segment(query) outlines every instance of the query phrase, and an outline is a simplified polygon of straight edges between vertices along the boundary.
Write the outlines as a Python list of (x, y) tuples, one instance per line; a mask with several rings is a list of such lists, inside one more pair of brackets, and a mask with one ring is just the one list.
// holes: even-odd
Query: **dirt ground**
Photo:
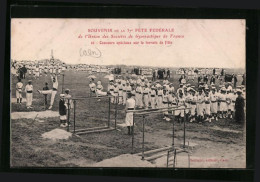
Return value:
[[(150, 162), (146, 161), (142, 161), (140, 156), (130, 155), (132, 139), (130, 135), (126, 135), (127, 130), (124, 126), (124, 114), (122, 106), (118, 106), (117, 129), (109, 132), (97, 133), (77, 136), (73, 135), (69, 139), (57, 140), (43, 139), (42, 134), (53, 130), (59, 128), (58, 105), (58, 94), (61, 93), (61, 77), (59, 77), (60, 88), (55, 100), (53, 110), (47, 115), (44, 110), (43, 97), (35, 91), (42, 88), (47, 80), (51, 85), (49, 77), (41, 77), (37, 82), (33, 79), (34, 91), (33, 110), (27, 110), (23, 102), (21, 106), (12, 102), (11, 137), (11, 167), (96, 167), (105, 166), (111, 163), (111, 167), (118, 165), (126, 167), (133, 167), (134, 163), (138, 167), (166, 167), (166, 156)], [(209, 123), (186, 123), (186, 142), (196, 145), (189, 148), (190, 156), (190, 167), (195, 168), (244, 168), (246, 164), (246, 148), (244, 130), (242, 125), (236, 123), (232, 120), (226, 119), (222, 119)], [(105, 126), (108, 122), (108, 100), (84, 100), (76, 102), (76, 129), (99, 126)], [(145, 151), (172, 145), (172, 121), (168, 121), (162, 120), (162, 114), (154, 114), (146, 118), (145, 125)], [(87, 96), (89, 91), (88, 86), (87, 73), (82, 72), (66, 71), (65, 78), (64, 88), (70, 88), (72, 96)], [(134, 154), (138, 153), (142, 151), (142, 122), (141, 118), (136, 118), (136, 122), (134, 144)], [(175, 146), (183, 146), (183, 124), (175, 122)], [(188, 167), (188, 158), (186, 153), (181, 153), (177, 155), (177, 163), (176, 167)], [(115, 111), (116, 107), (114, 104), (110, 104), (110, 125), (115, 126)], [(104, 79), (105, 74), (99, 74), (97, 79), (102, 81), (104, 88), (106, 87), (108, 80)], [(177, 76), (170, 79), (177, 86)], [(73, 125), (74, 117), (74, 113), (72, 110), (70, 118)], [(15, 78), (13, 78), (12, 91), (15, 85)], [(12, 93), (12, 97), (15, 97), (15, 93)]]

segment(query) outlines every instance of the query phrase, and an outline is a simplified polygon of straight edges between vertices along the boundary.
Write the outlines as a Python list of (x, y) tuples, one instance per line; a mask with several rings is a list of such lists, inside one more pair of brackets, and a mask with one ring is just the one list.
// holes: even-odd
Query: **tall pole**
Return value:
[(183, 142), (183, 148), (185, 148), (185, 136), (186, 124), (185, 126), (186, 120), (186, 113), (184, 109), (184, 134), (183, 132), (184, 142), (183, 140), (184, 144)]
[(109, 102), (108, 100), (109, 104), (108, 117), (108, 121), (107, 125), (109, 128), (110, 122), (110, 106), (111, 98), (109, 96)]
[(62, 95), (64, 92), (64, 74), (61, 75), (63, 76), (62, 83)]
[(132, 152), (131, 152), (133, 155), (134, 151), (134, 128), (135, 120), (135, 116), (133, 112), (133, 124), (132, 128), (133, 126), (132, 131)]
[(76, 125), (75, 127), (76, 119), (76, 100), (74, 100), (74, 135), (75, 133), (75, 129)]
[[(116, 98), (115, 111), (115, 124), (116, 126), (117, 118), (117, 109), (118, 101), (118, 97)], [(110, 128), (110, 125), (109, 126)]]
[(175, 110), (173, 110), (173, 114), (172, 125), (172, 146), (174, 150), (174, 129), (175, 115)]
[(70, 118), (70, 99), (68, 99), (68, 104), (67, 102), (68, 106), (68, 113), (67, 126), (67, 131), (69, 132)]
[(143, 135), (142, 140), (143, 138), (142, 145), (142, 160), (144, 160), (144, 134), (145, 120), (145, 115), (143, 115), (143, 132), (142, 130)]

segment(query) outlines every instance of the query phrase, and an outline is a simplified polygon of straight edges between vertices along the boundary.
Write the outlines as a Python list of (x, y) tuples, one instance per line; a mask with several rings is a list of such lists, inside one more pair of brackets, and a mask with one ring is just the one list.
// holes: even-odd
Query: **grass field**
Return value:
[[(73, 135), (70, 139), (66, 140), (55, 141), (44, 139), (40, 136), (44, 133), (59, 127), (59, 117), (45, 117), (42, 122), (38, 122), (31, 119), (19, 119), (11, 120), (11, 166), (16, 167), (66, 167), (70, 166), (85, 167), (106, 159), (131, 152), (131, 137), (126, 134), (126, 128), (120, 127), (116, 130), (109, 132), (84, 135), (80, 137)], [(225, 158), (228, 162), (215, 164), (209, 167), (233, 167), (238, 168), (245, 167), (245, 142), (243, 139), (243, 127), (232, 120), (222, 119), (217, 122), (199, 124), (197, 123), (187, 123), (186, 136), (187, 134), (187, 141), (193, 142), (198, 144), (192, 151), (194, 157)], [(99, 102), (96, 100), (86, 100), (78, 101), (76, 107), (76, 128), (102, 126), (107, 123), (108, 113), (108, 99), (104, 99)], [(148, 150), (170, 145), (172, 141), (172, 124), (162, 119), (162, 114), (153, 114), (146, 119), (145, 136), (145, 149)], [(89, 95), (88, 80), (88, 73), (84, 72), (66, 71), (65, 76), (64, 88), (69, 88), (73, 97)], [(34, 92), (33, 111), (43, 111), (43, 96), (36, 91), (43, 88), (46, 80), (51, 88), (51, 81), (49, 76), (43, 76), (38, 80), (33, 80)], [(141, 152), (141, 147), (142, 136), (140, 119), (136, 119), (135, 135), (135, 153)], [(175, 135), (177, 146), (183, 143), (183, 125), (176, 122)], [(21, 106), (13, 102), (11, 105), (12, 112), (30, 112), (26, 108), (24, 102)], [(60, 86), (54, 102), (53, 111), (58, 111), (59, 94), (61, 91), (62, 76), (58, 79)], [(117, 120), (118, 124), (124, 123), (124, 117), (123, 106), (118, 106), (118, 115)], [(94, 74), (98, 77), (95, 81), (100, 80), (106, 90), (108, 81), (103, 77), (107, 74)], [(114, 125), (114, 113), (115, 105), (111, 103), (111, 125)], [(170, 81), (174, 83), (175, 88), (177, 88), (179, 76), (173, 75)], [(16, 78), (12, 78), (12, 90), (15, 88)], [(241, 82), (241, 78), (238, 78), (238, 86)], [(12, 98), (16, 96), (12, 91)], [(196, 81), (190, 84), (197, 85)], [(29, 77), (23, 82), (26, 83)], [(73, 118), (73, 111), (70, 118)], [(210, 166), (200, 166), (204, 168)]]

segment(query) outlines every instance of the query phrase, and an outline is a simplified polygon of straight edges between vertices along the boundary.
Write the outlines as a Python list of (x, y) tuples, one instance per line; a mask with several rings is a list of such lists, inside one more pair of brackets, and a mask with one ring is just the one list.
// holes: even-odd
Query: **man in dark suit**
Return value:
[(238, 89), (237, 92), (238, 97), (236, 98), (235, 105), (235, 118), (236, 122), (240, 123), (244, 123), (244, 108), (245, 104), (244, 99), (242, 95), (242, 90)]

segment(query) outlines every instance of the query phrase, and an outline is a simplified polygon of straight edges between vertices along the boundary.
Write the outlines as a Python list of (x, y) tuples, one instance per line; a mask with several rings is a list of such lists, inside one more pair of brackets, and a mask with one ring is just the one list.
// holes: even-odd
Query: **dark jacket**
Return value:
[(59, 104), (59, 114), (62, 115), (66, 115), (67, 114), (66, 111), (67, 111), (66, 108), (65, 103), (63, 99), (60, 99)]
[(245, 104), (244, 99), (242, 96), (238, 96), (235, 103), (235, 118), (237, 122), (243, 122), (244, 120), (244, 108)]

